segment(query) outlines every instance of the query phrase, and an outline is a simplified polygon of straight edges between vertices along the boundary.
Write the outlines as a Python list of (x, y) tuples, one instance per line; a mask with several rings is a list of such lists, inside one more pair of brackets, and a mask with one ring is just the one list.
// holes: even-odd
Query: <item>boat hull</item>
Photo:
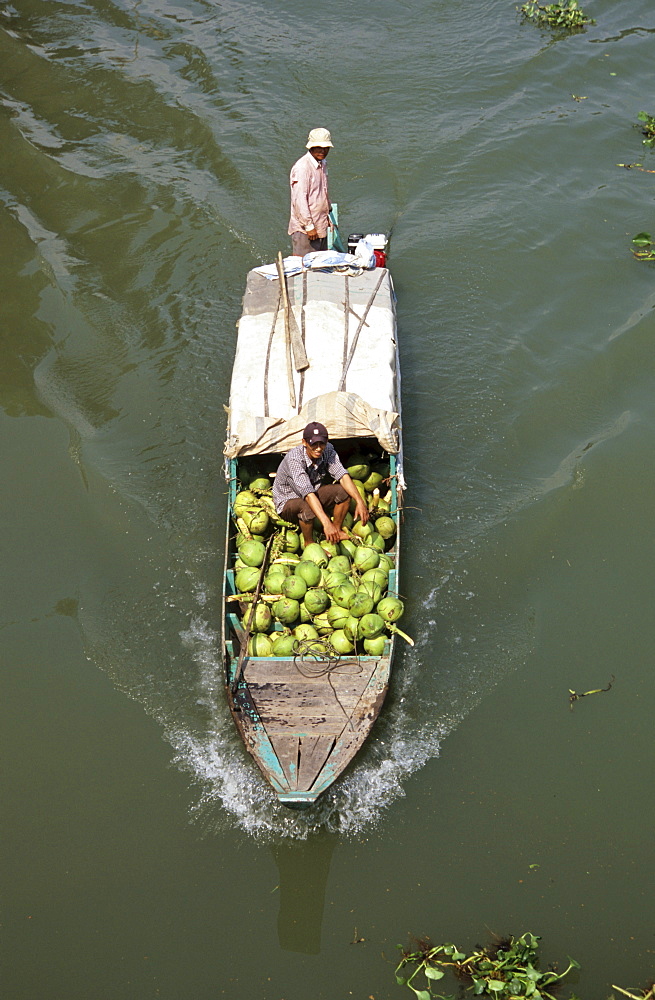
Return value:
[(246, 747), (283, 804), (296, 807), (310, 805), (336, 780), (358, 751), (369, 734), (382, 706), (388, 687), (392, 654), (381, 657), (344, 657), (338, 660), (311, 660), (299, 658), (245, 658), (236, 686), (234, 674), (235, 662), (231, 657), (228, 663), (228, 698), (233, 717)]
[(365, 464), (386, 466), (380, 486), (384, 495), (380, 511), (394, 518), (396, 538), (387, 545), (394, 564), (389, 573), (388, 593), (398, 594), (398, 561), (402, 495), (404, 488), (400, 402), (400, 379), (394, 293), (389, 272), (384, 268), (352, 276), (304, 272), (281, 282), (270, 282), (255, 271), (249, 273), (238, 334), (231, 386), (225, 454), (229, 497), (226, 536), (223, 638), (228, 703), (242, 740), (281, 803), (300, 809), (316, 801), (344, 771), (371, 732), (387, 692), (396, 636), (389, 634), (379, 655), (367, 655), (360, 639), (355, 654), (314, 656), (305, 642), (292, 657), (254, 656), (242, 623), (248, 602), (271, 599), (260, 595), (269, 556), (264, 561), (257, 590), (245, 598), (236, 591), (236, 520), (230, 520), (237, 494), (244, 484), (273, 477), (283, 455), (300, 442), (305, 425), (311, 420), (329, 427), (330, 439), (347, 468), (352, 457), (365, 453)]

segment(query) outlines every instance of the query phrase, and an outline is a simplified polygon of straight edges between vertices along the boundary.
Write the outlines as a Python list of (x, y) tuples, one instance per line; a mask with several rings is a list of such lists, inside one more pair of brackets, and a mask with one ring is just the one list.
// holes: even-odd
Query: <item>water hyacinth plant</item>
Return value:
[(638, 259), (643, 260), (655, 260), (655, 244), (650, 234), (645, 232), (640, 232), (632, 239), (633, 247), (632, 251), (634, 256)]
[(584, 27), (587, 24), (596, 23), (579, 7), (578, 0), (561, 0), (557, 2), (543, 5), (533, 0), (526, 0), (519, 9), (524, 18), (534, 22), (540, 27), (548, 27), (558, 29), (570, 30)]
[(561, 974), (553, 969), (540, 972), (537, 952), (540, 937), (525, 932), (519, 939), (511, 936), (484, 948), (478, 947), (468, 955), (451, 943), (433, 946), (427, 941), (419, 941), (414, 951), (403, 950), (403, 956), (395, 971), (398, 984), (407, 986), (419, 1000), (445, 999), (441, 994), (433, 991), (435, 984), (449, 972), (461, 981), (468, 981), (472, 994), (491, 996), (499, 1000), (516, 1000), (526, 998), (555, 1000), (552, 991), (571, 970), (579, 968), (579, 964), (569, 957), (567, 967)]
[(644, 111), (640, 111), (637, 116), (637, 119), (643, 124), (634, 126), (640, 129), (645, 137), (642, 144), (652, 149), (655, 145), (655, 116), (650, 115)]

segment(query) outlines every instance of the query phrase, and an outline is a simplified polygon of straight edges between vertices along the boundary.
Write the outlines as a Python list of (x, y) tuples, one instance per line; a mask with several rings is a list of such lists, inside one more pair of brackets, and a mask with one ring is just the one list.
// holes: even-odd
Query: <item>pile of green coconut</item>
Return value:
[(353, 519), (354, 500), (342, 526), (350, 537), (337, 543), (326, 541), (319, 520), (314, 520), (314, 542), (305, 545), (298, 528), (280, 519), (273, 504), (271, 478), (248, 474), (247, 468), (239, 467), (239, 487), (231, 509), (236, 528), (236, 556), (233, 566), (236, 593), (226, 599), (238, 605), (241, 629), (249, 635), (247, 651), (250, 656), (267, 657), (303, 656), (320, 659), (354, 655), (383, 656), (390, 634), (396, 633), (413, 645), (413, 641), (396, 626), (405, 608), (398, 596), (389, 592), (389, 576), (395, 567), (396, 520), (390, 515), (391, 491), (382, 496), (381, 489), (389, 486), (389, 464), (358, 453), (348, 460), (347, 470), (371, 513), (367, 525)]

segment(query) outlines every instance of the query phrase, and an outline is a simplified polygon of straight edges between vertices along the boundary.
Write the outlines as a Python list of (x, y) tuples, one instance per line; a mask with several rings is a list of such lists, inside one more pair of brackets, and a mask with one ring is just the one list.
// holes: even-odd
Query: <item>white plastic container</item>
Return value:
[(381, 250), (385, 250), (387, 246), (387, 236), (383, 233), (373, 233), (365, 235), (364, 239), (369, 242), (373, 249)]

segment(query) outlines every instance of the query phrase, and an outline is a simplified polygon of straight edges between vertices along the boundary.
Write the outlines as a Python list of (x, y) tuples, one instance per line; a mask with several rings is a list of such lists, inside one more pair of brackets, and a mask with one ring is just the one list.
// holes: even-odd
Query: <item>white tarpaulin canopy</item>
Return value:
[(324, 423), (333, 439), (352, 437), (376, 437), (387, 453), (399, 451), (399, 375), (397, 361), (395, 298), (388, 270), (375, 269), (354, 277), (338, 273), (306, 272), (286, 279), (288, 313), (284, 286), (253, 271), (249, 273), (238, 330), (237, 345), (232, 377), (225, 453), (227, 457), (287, 451), (299, 442), (304, 427), (311, 419)]

